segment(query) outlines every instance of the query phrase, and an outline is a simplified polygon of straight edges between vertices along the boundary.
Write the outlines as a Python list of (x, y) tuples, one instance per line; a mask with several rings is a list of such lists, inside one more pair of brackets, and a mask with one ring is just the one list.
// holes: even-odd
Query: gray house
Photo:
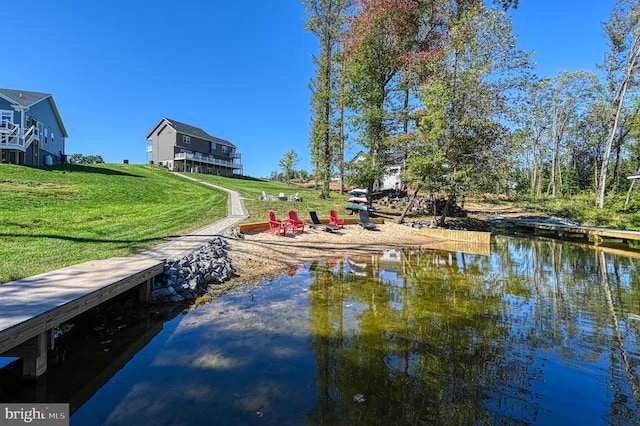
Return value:
[(52, 96), (44, 93), (5, 89), (0, 89), (0, 162), (27, 165), (50, 165), (66, 162), (65, 147), (65, 139), (68, 135)]
[(173, 171), (182, 171), (217, 175), (230, 177), (243, 174), (240, 154), (237, 151), (236, 146), (229, 141), (212, 136), (200, 128), (163, 117), (158, 124), (147, 134), (147, 155), (151, 155), (150, 162), (167, 168)]

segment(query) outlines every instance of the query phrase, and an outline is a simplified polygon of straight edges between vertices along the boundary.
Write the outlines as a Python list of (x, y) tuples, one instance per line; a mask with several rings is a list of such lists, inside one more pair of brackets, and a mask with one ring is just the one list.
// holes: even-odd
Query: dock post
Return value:
[(33, 379), (37, 378), (45, 373), (47, 369), (47, 354), (49, 350), (53, 349), (54, 342), (53, 337), (53, 329), (40, 333), (19, 345), (3, 353), (2, 356), (22, 358), (23, 364), (23, 378), (28, 379)]
[(23, 358), (23, 377), (30, 379), (37, 378), (46, 372), (47, 366), (47, 354), (49, 346), (49, 332), (46, 331), (34, 337), (23, 344), (25, 351)]
[(147, 304), (151, 302), (151, 296), (153, 289), (154, 277), (146, 280), (138, 286), (139, 292), (139, 302)]

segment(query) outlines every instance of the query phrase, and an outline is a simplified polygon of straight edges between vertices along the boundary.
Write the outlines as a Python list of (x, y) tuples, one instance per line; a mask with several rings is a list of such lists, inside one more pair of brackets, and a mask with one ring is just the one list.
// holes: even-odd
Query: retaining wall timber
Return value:
[(458, 230), (438, 229), (425, 228), (421, 230), (425, 236), (442, 238), (454, 241), (466, 242), (480, 244), (491, 244), (491, 232), (467, 231)]

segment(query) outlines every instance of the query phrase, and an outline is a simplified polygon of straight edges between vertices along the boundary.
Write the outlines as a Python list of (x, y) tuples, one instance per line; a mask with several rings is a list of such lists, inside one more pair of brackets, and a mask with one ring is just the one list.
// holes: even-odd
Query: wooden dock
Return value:
[(146, 299), (152, 290), (152, 280), (164, 271), (164, 261), (148, 257), (128, 257), (86, 262), (0, 285), (0, 356), (11, 357), (20, 357), (24, 358), (23, 375), (29, 378), (39, 377), (47, 370), (47, 352), (53, 343), (51, 334), (54, 328), (66, 321), (118, 295), (135, 287), (139, 287), (141, 298)]
[(229, 195), (227, 217), (186, 235), (174, 239), (136, 256), (86, 262), (0, 285), (0, 357), (23, 357), (23, 375), (28, 378), (34, 378), (43, 374), (47, 367), (47, 352), (53, 346), (52, 331), (60, 324), (126, 291), (138, 287), (142, 301), (149, 301), (155, 277), (164, 273), (164, 260), (180, 257), (207, 243), (213, 236), (220, 235), (246, 218), (248, 214), (238, 193), (229, 189), (220, 187), (180, 173), (176, 175), (226, 191)]
[(619, 240), (627, 244), (632, 241), (640, 241), (640, 232), (635, 231), (619, 230), (605, 228), (591, 227), (544, 222), (535, 220), (517, 219), (512, 219), (507, 221), (521, 228), (530, 229), (534, 234), (551, 235), (561, 239), (580, 237), (584, 239), (592, 238), (594, 243), (598, 245), (607, 240)]

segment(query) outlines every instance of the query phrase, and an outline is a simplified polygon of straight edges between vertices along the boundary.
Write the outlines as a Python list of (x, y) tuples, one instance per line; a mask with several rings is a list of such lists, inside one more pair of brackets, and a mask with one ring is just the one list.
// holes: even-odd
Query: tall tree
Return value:
[(285, 181), (289, 182), (292, 177), (293, 179), (294, 171), (295, 167), (299, 160), (299, 157), (295, 150), (292, 149), (284, 154), (279, 163), (279, 165), (283, 172), (283, 176)]
[[(348, 102), (353, 118), (352, 123), (361, 144), (366, 150), (363, 161), (359, 161), (351, 171), (352, 183), (367, 187), (370, 194), (385, 174), (394, 150), (406, 150), (410, 141), (409, 101), (417, 99), (416, 90), (419, 84), (431, 78), (431, 70), (427, 65), (450, 42), (449, 23), (451, 10), (464, 10), (483, 5), (483, 0), (354, 0), (356, 14), (350, 21), (345, 41), (345, 49), (347, 60)], [(499, 0), (494, 1), (505, 8), (517, 5), (517, 0)]]
[(519, 157), (521, 171), (529, 177), (529, 191), (531, 196), (540, 196), (544, 172), (543, 167), (548, 149), (547, 145), (549, 124), (549, 115), (543, 101), (542, 84), (537, 80), (527, 82), (522, 99), (516, 106), (516, 118), (518, 127), (511, 136), (521, 149)]
[(308, 18), (306, 29), (312, 32), (319, 38), (320, 46), (319, 56), (313, 58), (317, 68), (315, 79), (309, 84), (312, 92), (311, 105), (311, 131), (310, 140), (312, 161), (315, 167), (314, 173), (317, 181), (323, 182), (321, 190), (321, 197), (326, 198), (330, 196), (329, 186), (333, 171), (333, 166), (342, 154), (344, 139), (340, 121), (342, 117), (340, 104), (341, 69), (338, 65), (339, 51), (344, 26), (346, 22), (346, 15), (351, 5), (351, 0), (303, 0)]
[(611, 101), (611, 117), (605, 150), (603, 155), (596, 202), (598, 208), (603, 208), (606, 195), (610, 157), (617, 140), (621, 145), (620, 133), (621, 123), (629, 106), (625, 101), (629, 92), (637, 88), (638, 84), (636, 77), (638, 70), (638, 62), (640, 58), (640, 2), (636, 0), (617, 0), (610, 18), (604, 25), (605, 31), (610, 50), (606, 58), (604, 67), (607, 73), (608, 86), (612, 94)]
[(577, 142), (583, 144), (583, 149), (587, 154), (590, 164), (583, 166), (583, 171), (587, 172), (591, 175), (589, 183), (580, 189), (595, 192), (598, 187), (599, 177), (606, 138), (608, 132), (609, 118), (609, 113), (608, 103), (603, 95), (604, 89), (598, 89), (599, 94), (593, 103), (589, 105), (588, 110), (583, 120), (581, 120), (577, 128), (576, 134)]
[(397, 38), (392, 36), (391, 19), (398, 13), (388, 1), (362, 0), (357, 2), (359, 10), (351, 22), (346, 41), (346, 53), (348, 60), (347, 78), (348, 90), (347, 104), (354, 113), (353, 124), (360, 134), (359, 141), (367, 150), (362, 160), (355, 165), (357, 169), (351, 170), (350, 177), (353, 183), (367, 187), (370, 195), (385, 172), (388, 149), (386, 144), (389, 133), (388, 110), (389, 96), (392, 91), (392, 81), (399, 71)]
[(537, 95), (542, 97), (542, 103), (548, 115), (548, 123), (551, 159), (550, 181), (547, 193), (554, 197), (558, 195), (561, 178), (563, 155), (566, 151), (566, 138), (568, 129), (579, 121), (582, 115), (586, 113), (593, 100), (597, 85), (597, 78), (591, 72), (582, 71), (578, 72), (564, 72), (555, 77), (543, 80), (539, 83), (540, 89)]
[(521, 87), (526, 78), (529, 65), (527, 53), (516, 49), (511, 22), (507, 14), (494, 8), (486, 8), (479, 2), (472, 6), (460, 7), (454, 4), (447, 14), (450, 42), (431, 62), (430, 78), (421, 86), (420, 97), (425, 106), (419, 121), (419, 131), (410, 150), (407, 177), (412, 178), (415, 185), (425, 184), (432, 190), (440, 190), (448, 193), (448, 202), (439, 222), (444, 223), (448, 208), (453, 200), (465, 191), (485, 185), (489, 185), (506, 160), (509, 146), (506, 142), (507, 129), (504, 125), (510, 116), (510, 96)]
[(347, 135), (345, 131), (345, 112), (346, 108), (345, 101), (345, 87), (344, 66), (345, 62), (344, 57), (344, 52), (341, 48), (339, 51), (339, 58), (338, 62), (339, 70), (339, 80), (338, 99), (337, 106), (339, 113), (336, 127), (337, 129), (337, 134), (338, 148), (336, 151), (336, 158), (339, 180), (339, 192), (342, 196), (345, 190), (346, 159), (345, 158)]
[(420, 64), (443, 44), (445, 39), (436, 22), (445, 18), (439, 17), (438, 10), (441, 0), (358, 0), (357, 15), (351, 20), (346, 40), (346, 50), (348, 70), (348, 104), (353, 113), (353, 124), (360, 137), (359, 141), (366, 149), (365, 161), (359, 162), (350, 176), (359, 184), (368, 188), (370, 194), (385, 174), (391, 157), (391, 136), (403, 126), (402, 111), (406, 110), (406, 96), (410, 74), (420, 75)]

